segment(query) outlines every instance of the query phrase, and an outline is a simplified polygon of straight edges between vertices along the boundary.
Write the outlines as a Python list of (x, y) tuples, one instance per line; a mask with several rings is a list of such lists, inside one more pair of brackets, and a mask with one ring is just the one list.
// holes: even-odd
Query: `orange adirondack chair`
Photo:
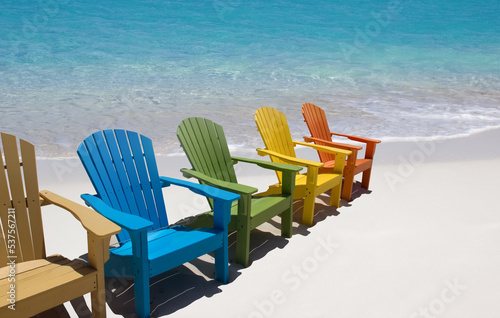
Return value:
[[(111, 236), (120, 232), (121, 228), (90, 209), (48, 191), (38, 191), (38, 186), (34, 145), (19, 139), (20, 148), (19, 152), (17, 137), (2, 132), (3, 154), (0, 150), (0, 225), (0, 284), (0, 317), (23, 318), (30, 317), (90, 292), (93, 317), (106, 317), (105, 295), (104, 264), (109, 257), (109, 244)], [(58, 206), (68, 211), (78, 219), (87, 231), (88, 249), (88, 265), (81, 261), (72, 261), (60, 255), (46, 256), (42, 223), (41, 206), (52, 204)]]
[[(373, 139), (349, 135), (331, 132), (327, 122), (324, 110), (317, 106), (309, 103), (302, 104), (302, 113), (312, 137), (304, 137), (305, 142), (313, 142), (318, 145), (334, 147), (351, 151), (353, 153), (348, 156), (344, 173), (344, 181), (341, 198), (349, 201), (351, 200), (354, 178), (356, 174), (363, 172), (361, 187), (368, 189), (369, 185), (372, 166), (376, 145), (380, 140)], [(335, 154), (317, 151), (320, 159), (324, 166), (319, 169), (319, 173), (328, 173), (334, 170), (335, 163)], [(365, 157), (362, 159), (357, 159), (358, 151), (363, 149), (363, 147), (354, 145), (332, 142), (332, 135), (345, 137), (351, 140), (366, 144)]]
[[(313, 143), (300, 142), (292, 140), (287, 120), (285, 115), (277, 110), (269, 107), (261, 107), (256, 111), (255, 120), (259, 131), (266, 147), (265, 149), (257, 149), (258, 154), (262, 156), (269, 155), (273, 162), (292, 164), (308, 168), (306, 174), (296, 174), (295, 179), (295, 188), (293, 194), (294, 199), (304, 198), (303, 216), (302, 223), (312, 226), (314, 213), (315, 197), (331, 189), (330, 205), (339, 207), (342, 178), (342, 173), (345, 166), (345, 159), (351, 152), (346, 150), (312, 144)], [(322, 167), (324, 163), (297, 158), (294, 149), (295, 145), (300, 145), (310, 147), (318, 151), (331, 153), (337, 155), (337, 161), (334, 168), (331, 172), (318, 175), (318, 169)], [(280, 193), (283, 186), (288, 181), (280, 171), (276, 171), (279, 183), (270, 186), (268, 190), (260, 195), (268, 195)]]

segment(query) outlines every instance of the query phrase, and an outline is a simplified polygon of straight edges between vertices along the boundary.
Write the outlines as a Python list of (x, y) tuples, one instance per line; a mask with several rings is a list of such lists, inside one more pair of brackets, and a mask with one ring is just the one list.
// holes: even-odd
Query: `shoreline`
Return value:
[[(443, 141), (472, 137), (476, 135), (485, 134), (493, 131), (500, 130), (500, 126), (492, 126), (480, 129), (475, 129), (469, 132), (450, 136), (441, 136), (425, 137), (421, 136), (411, 137), (382, 137), (382, 138), (371, 136), (369, 137), (381, 140), (382, 144), (393, 143), (432, 142), (439, 143)], [(230, 152), (241, 153), (243, 154), (255, 152), (255, 149), (264, 147), (264, 145), (262, 144), (254, 148), (229, 145)], [(61, 161), (78, 159), (76, 152), (76, 146), (75, 149), (75, 156), (56, 156), (52, 157), (42, 156), (36, 156), (37, 160), (50, 160)], [(184, 157), (185, 155), (179, 144), (179, 150), (174, 152), (167, 152), (169, 153), (159, 152), (155, 153), (156, 157)], [(297, 146), (296, 149), (304, 148), (301, 146)], [(338, 139), (337, 142), (342, 140), (346, 141), (346, 139)], [(152, 140), (154, 146), (156, 140)], [(296, 140), (303, 141), (299, 139), (293, 139)]]

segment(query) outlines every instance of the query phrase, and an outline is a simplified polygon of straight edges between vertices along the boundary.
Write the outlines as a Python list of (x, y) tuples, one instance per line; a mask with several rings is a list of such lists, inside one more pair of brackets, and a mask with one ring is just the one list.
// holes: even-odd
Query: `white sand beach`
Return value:
[[(223, 285), (214, 280), (213, 258), (209, 255), (173, 270), (151, 281), (152, 317), (220, 317), (247, 318), (272, 317), (409, 318), (421, 317), (484, 318), (497, 318), (500, 312), (500, 128), (465, 137), (428, 141), (382, 142), (377, 148), (369, 192), (356, 185), (352, 202), (341, 201), (341, 208), (328, 207), (328, 194), (321, 195), (316, 202), (315, 226), (309, 227), (300, 224), (302, 200), (295, 201), (294, 234), (289, 240), (279, 236), (279, 217), (252, 232), (251, 264), (247, 269), (231, 262), (229, 284)], [(40, 189), (50, 190), (81, 203), (80, 193), (93, 193), (93, 189), (78, 159), (66, 160), (38, 160)], [(57, 253), (74, 259), (86, 253), (86, 233), (70, 215), (59, 209), (50, 207), (43, 210), (47, 254)], [(108, 297), (108, 317), (133, 317), (133, 296), (132, 279), (107, 279)], [(166, 188), (168, 218), (172, 223), (206, 209), (206, 202), (183, 190)], [(240, 183), (264, 189), (277, 180), (273, 172), (240, 163), (237, 169)], [(190, 167), (185, 156), (158, 156), (160, 175), (182, 178), (179, 168)], [(79, 301), (65, 304), (70, 317), (85, 317), (89, 310)], [(299, 149), (308, 159), (316, 159), (318, 154), (308, 149)], [(256, 152), (241, 152), (232, 154), (257, 158)], [(234, 245), (230, 246), (230, 256), (234, 254)]]

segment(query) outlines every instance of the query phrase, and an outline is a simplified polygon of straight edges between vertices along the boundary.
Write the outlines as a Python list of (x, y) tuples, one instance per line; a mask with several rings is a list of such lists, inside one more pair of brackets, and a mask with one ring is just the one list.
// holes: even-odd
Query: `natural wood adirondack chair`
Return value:
[[(104, 274), (104, 263), (109, 257), (108, 248), (111, 236), (119, 232), (120, 228), (88, 208), (73, 202), (48, 191), (38, 192), (38, 186), (34, 145), (20, 139), (20, 153), (16, 136), (2, 133), (3, 155), (0, 150), (0, 162), (2, 166), (0, 170), (0, 224), (0, 261), (3, 267), (0, 268), (0, 317), (17, 317), (24, 318), (32, 316), (90, 292), (94, 317), (106, 317)], [(59, 255), (46, 256), (41, 211), (41, 205), (56, 205), (72, 213), (82, 224), (88, 234), (89, 265), (81, 261), (72, 261)]]
[[(232, 201), (239, 199), (239, 195), (210, 187), (181, 180), (159, 176), (151, 140), (134, 132), (121, 130), (105, 130), (93, 134), (85, 139), (78, 149), (78, 154), (98, 195), (82, 194), (83, 200), (104, 216), (119, 225), (125, 230), (117, 235), (120, 246), (110, 250), (110, 258), (105, 267), (105, 276), (121, 276), (134, 277), (135, 303), (136, 313), (141, 317), (150, 317), (149, 278), (157, 275), (215, 250), (215, 278), (224, 283), (228, 283), (228, 226)], [(193, 192), (213, 199), (215, 219), (213, 228), (191, 229), (181, 226), (169, 227), (162, 191), (165, 186), (175, 185), (187, 188)]]
[[(236, 253), (237, 262), (248, 267), (249, 257), (250, 231), (265, 222), (277, 215), (282, 215), (281, 228), (281, 235), (290, 238), (292, 230), (292, 210), (293, 200), (292, 195), (294, 188), (294, 175), (303, 168), (293, 166), (237, 157), (231, 157), (223, 130), (221, 126), (207, 119), (192, 117), (182, 121), (177, 130), (177, 136), (191, 164), (193, 169), (181, 169), (185, 177), (196, 177), (200, 183), (237, 193), (241, 196), (237, 203), (233, 205), (229, 227), (230, 232), (237, 230)], [(263, 168), (282, 172), (285, 180), (280, 194), (262, 197), (253, 197), (252, 194), (256, 193), (258, 189), (238, 183), (233, 165), (239, 162), (244, 162), (258, 165)], [(197, 217), (193, 224), (200, 226), (206, 226), (212, 223), (213, 214), (209, 212)]]
[[(342, 199), (349, 201), (351, 200), (354, 178), (356, 174), (363, 172), (361, 187), (368, 189), (376, 144), (382, 142), (379, 140), (331, 132), (326, 118), (324, 110), (317, 106), (309, 103), (302, 104), (302, 113), (312, 137), (303, 137), (306, 142), (313, 142), (318, 145), (328, 146), (348, 150), (352, 152), (348, 157), (344, 171), (344, 181), (342, 193)], [(320, 168), (319, 173), (327, 173), (333, 171), (335, 164), (335, 154), (317, 151), (320, 159), (324, 166)], [(360, 146), (352, 145), (335, 142), (332, 142), (332, 135), (345, 137), (351, 140), (367, 144), (366, 145), (365, 155), (364, 159), (357, 159), (358, 151), (364, 149)]]
[[(263, 107), (258, 109), (255, 115), (255, 121), (265, 145), (267, 149), (256, 149), (261, 156), (269, 155), (273, 162), (279, 162), (297, 165), (307, 167), (307, 173), (296, 175), (294, 195), (294, 199), (304, 198), (303, 216), (302, 223), (312, 226), (314, 213), (315, 197), (323, 193), (329, 189), (332, 189), (331, 194), (330, 205), (339, 207), (340, 201), (340, 195), (342, 180), (342, 175), (346, 158), (351, 152), (345, 150), (302, 142), (292, 140), (287, 120), (285, 115), (277, 110), (269, 107)], [(337, 158), (334, 168), (332, 172), (319, 175), (318, 172), (324, 163), (314, 161), (296, 158), (294, 147), (300, 145), (310, 147), (319, 151), (335, 154)], [(284, 179), (280, 172), (277, 172), (279, 183), (271, 186), (265, 194), (271, 194), (281, 190)]]

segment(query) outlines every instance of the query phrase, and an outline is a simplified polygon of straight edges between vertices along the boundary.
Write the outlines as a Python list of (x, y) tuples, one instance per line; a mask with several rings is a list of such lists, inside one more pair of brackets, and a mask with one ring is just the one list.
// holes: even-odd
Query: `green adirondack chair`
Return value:
[[(237, 230), (236, 251), (236, 261), (244, 266), (248, 266), (249, 258), (250, 231), (274, 217), (281, 214), (281, 235), (290, 238), (292, 230), (292, 207), (296, 173), (302, 169), (301, 167), (278, 163), (274, 163), (231, 156), (222, 127), (208, 119), (193, 117), (182, 120), (177, 130), (177, 136), (191, 164), (194, 169), (181, 169), (184, 176), (197, 178), (200, 183), (239, 194), (240, 198), (233, 206), (231, 212), (231, 220), (229, 226), (229, 233)], [(258, 165), (263, 168), (283, 172), (283, 185), (281, 194), (258, 197), (251, 196), (259, 189), (238, 183), (233, 165), (239, 162), (244, 162)], [(211, 226), (213, 217), (212, 211), (198, 216), (191, 226)]]

